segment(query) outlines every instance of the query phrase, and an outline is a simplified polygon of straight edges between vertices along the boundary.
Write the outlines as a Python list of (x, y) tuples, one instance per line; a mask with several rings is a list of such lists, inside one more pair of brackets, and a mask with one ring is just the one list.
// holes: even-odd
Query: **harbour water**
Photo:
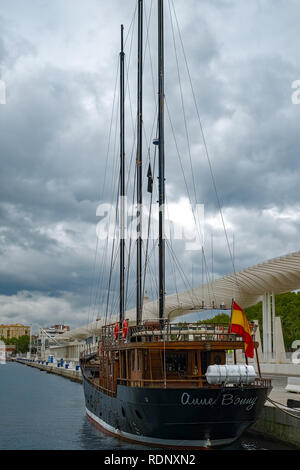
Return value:
[[(15, 450), (113, 450), (138, 449), (145, 450), (146, 447), (128, 443), (104, 434), (86, 420), (82, 385), (71, 381), (67, 379), (16, 363), (7, 363), (0, 366), (0, 450)], [(277, 442), (258, 439), (247, 435), (226, 449), (246, 450), (265, 449), (288, 450), (292, 448)]]

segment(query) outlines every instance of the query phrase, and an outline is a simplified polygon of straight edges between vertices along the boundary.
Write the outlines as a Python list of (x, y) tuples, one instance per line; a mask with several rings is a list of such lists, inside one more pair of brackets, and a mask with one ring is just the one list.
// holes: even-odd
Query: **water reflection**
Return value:
[[(15, 450), (49, 449), (54, 450), (58, 449), (71, 450), (79, 449), (88, 450), (145, 450), (154, 448), (127, 442), (103, 433), (86, 419), (85, 406), (82, 386), (67, 379), (16, 363), (0, 364), (0, 449)], [(291, 448), (289, 446), (247, 436), (243, 436), (239, 441), (223, 449), (236, 450), (277, 449), (282, 450)]]

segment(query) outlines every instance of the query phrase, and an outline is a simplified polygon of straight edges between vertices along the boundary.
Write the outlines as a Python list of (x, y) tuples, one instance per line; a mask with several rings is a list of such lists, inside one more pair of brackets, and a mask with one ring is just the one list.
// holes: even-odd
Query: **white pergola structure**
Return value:
[[(253, 305), (262, 300), (263, 320), (263, 352), (266, 359), (276, 352), (275, 327), (275, 295), (300, 289), (300, 251), (269, 260), (235, 273), (225, 276), (214, 281), (180, 293), (166, 296), (165, 307), (165, 317), (174, 320), (189, 313), (213, 308), (230, 309), (233, 299), (243, 308)], [(58, 341), (69, 341), (80, 340), (97, 334), (104, 323), (103, 319), (59, 336)], [(143, 320), (158, 318), (158, 301), (144, 302), (143, 309)], [(130, 321), (135, 322), (136, 309), (132, 309), (126, 312), (126, 318)], [(110, 319), (112, 323), (118, 320), (115, 316)]]

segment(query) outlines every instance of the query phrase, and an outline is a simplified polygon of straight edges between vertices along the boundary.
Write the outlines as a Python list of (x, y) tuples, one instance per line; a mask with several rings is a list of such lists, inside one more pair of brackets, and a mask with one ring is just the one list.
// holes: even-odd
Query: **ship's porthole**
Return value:
[(141, 413), (137, 410), (135, 410), (136, 416), (141, 420), (142, 420), (142, 416)]
[(126, 414), (124, 409), (122, 406), (121, 410), (123, 417), (126, 417)]
[(215, 363), (216, 365), (220, 365), (222, 363), (222, 359), (220, 355), (216, 355), (214, 358)]

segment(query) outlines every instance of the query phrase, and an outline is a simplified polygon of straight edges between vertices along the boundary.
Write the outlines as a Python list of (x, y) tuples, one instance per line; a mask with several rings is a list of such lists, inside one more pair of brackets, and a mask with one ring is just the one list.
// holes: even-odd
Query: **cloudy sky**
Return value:
[[(101, 311), (109, 269), (109, 256), (103, 261), (104, 246), (96, 242), (97, 206), (112, 199), (115, 174), (113, 164), (117, 157), (116, 130), (118, 98), (114, 91), (117, 72), (120, 23), (125, 25), (128, 85), (126, 89), (127, 127), (127, 168), (134, 148), (136, 64), (136, 29), (130, 28), (136, 4), (136, 0), (85, 0), (3, 0), (0, 4), (0, 79), (6, 83), (6, 104), (0, 104), (1, 171), (0, 176), (0, 323), (24, 322), (35, 327), (64, 322), (76, 328)], [(299, 162), (300, 136), (300, 105), (292, 103), (292, 83), (300, 78), (299, 26), (300, 6), (298, 0), (173, 0), (185, 50), (230, 243), (234, 240), (236, 269), (242, 269), (264, 260), (299, 250), (300, 208)], [(172, 13), (176, 50), (174, 46), (169, 4), (166, 0), (166, 96), (171, 122), (166, 114), (166, 161), (168, 203), (183, 220), (188, 197), (180, 163), (184, 166), (187, 188), (196, 188), (195, 202), (205, 204), (205, 246), (207, 262), (215, 277), (233, 272), (186, 70), (175, 19)], [(155, 117), (155, 95), (152, 78), (156, 81), (156, 1), (145, 0), (145, 21), (150, 23), (145, 49), (144, 153), (148, 154), (147, 144), (153, 136), (152, 128)], [(178, 258), (191, 285), (202, 283), (202, 252), (185, 250), (185, 244), (177, 242), (175, 246)], [(174, 292), (174, 281), (169, 267), (167, 287), (168, 294)], [(100, 294), (96, 294), (97, 282), (103, 277)], [(184, 110), (181, 102), (180, 85), (185, 99)], [(211, 234), (213, 234), (213, 264), (211, 257)], [(177, 288), (185, 288), (179, 276)], [(180, 72), (179, 82), (175, 50)], [(184, 124), (183, 111), (186, 115), (187, 129)], [(178, 145), (177, 153), (172, 128)]]

